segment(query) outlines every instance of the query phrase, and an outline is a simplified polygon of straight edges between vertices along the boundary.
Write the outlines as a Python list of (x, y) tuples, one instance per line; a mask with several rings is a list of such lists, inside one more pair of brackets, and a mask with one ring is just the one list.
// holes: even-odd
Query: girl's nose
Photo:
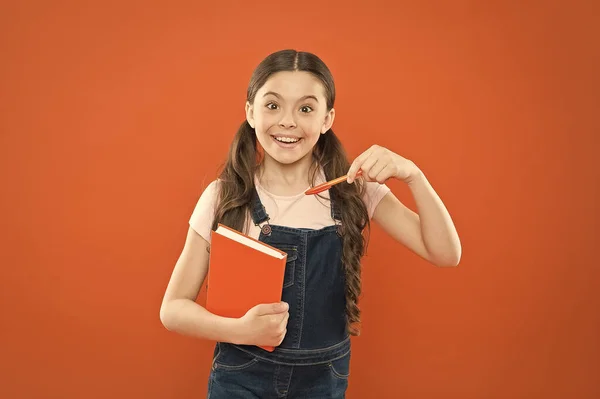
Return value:
[(293, 117), (290, 113), (285, 113), (279, 122), (279, 126), (287, 129), (296, 127), (296, 125), (295, 121)]

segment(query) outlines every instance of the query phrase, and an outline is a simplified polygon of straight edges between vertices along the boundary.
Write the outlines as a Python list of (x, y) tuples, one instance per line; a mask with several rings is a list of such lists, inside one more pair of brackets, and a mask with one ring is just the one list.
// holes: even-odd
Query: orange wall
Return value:
[[(374, 228), (364, 273), (363, 335), (354, 341), (350, 398), (600, 398), (600, 269), (597, 258), (598, 192), (599, 28), (593, 24), (593, 7), (571, 2), (513, 2), (514, 6), (469, 1), (387, 6), (374, 1), (353, 9), (341, 2), (318, 5), (300, 2), (210, 6), (142, 3), (95, 6), (49, 2), (5, 2), (0, 8), (0, 164), (2, 224), (0, 246), (2, 297), (1, 307), (0, 398), (198, 398), (205, 394), (212, 344), (167, 332), (159, 322), (159, 305), (170, 274), (184, 242), (187, 220), (201, 191), (214, 176), (243, 114), (244, 92), (253, 67), (269, 52), (288, 47), (317, 52), (332, 68), (338, 87), (336, 130), (353, 156), (375, 143), (389, 147), (420, 165), (451, 211), (463, 240), (464, 257), (458, 269), (439, 269), (429, 266)], [(389, 185), (407, 203), (414, 206), (405, 187), (393, 181)]]

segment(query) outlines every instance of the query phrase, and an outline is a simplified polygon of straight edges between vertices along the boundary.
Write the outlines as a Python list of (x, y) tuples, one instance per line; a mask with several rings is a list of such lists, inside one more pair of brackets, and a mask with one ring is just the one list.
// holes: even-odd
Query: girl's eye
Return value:
[(276, 109), (277, 105), (273, 103), (269, 103), (265, 106), (268, 108), (272, 110)]
[(309, 106), (304, 106), (301, 108), (301, 112), (306, 113), (308, 113), (312, 111), (312, 108)]

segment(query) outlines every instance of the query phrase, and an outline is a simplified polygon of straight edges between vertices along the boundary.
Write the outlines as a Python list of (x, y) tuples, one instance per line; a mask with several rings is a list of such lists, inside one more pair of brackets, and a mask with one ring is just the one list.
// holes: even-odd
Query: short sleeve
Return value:
[(363, 200), (366, 206), (368, 211), (369, 219), (372, 218), (376, 208), (379, 203), (387, 193), (391, 191), (387, 185), (376, 182), (365, 182), (365, 192), (363, 196)]
[(213, 220), (214, 220), (215, 208), (218, 193), (217, 190), (217, 181), (215, 180), (208, 185), (201, 195), (193, 211), (189, 221), (190, 227), (206, 240), (210, 243), (212, 226)]

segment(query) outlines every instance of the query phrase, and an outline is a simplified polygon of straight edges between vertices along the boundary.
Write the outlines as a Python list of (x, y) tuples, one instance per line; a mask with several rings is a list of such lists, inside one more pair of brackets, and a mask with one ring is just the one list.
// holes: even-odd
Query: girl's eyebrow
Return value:
[[(316, 96), (312, 95), (307, 95), (300, 98), (299, 102), (307, 99), (312, 99), (316, 101), (317, 103), (319, 102)], [(280, 99), (282, 99), (282, 96), (275, 92), (271, 91), (264, 93), (263, 97), (265, 97), (269, 95), (272, 95)]]

